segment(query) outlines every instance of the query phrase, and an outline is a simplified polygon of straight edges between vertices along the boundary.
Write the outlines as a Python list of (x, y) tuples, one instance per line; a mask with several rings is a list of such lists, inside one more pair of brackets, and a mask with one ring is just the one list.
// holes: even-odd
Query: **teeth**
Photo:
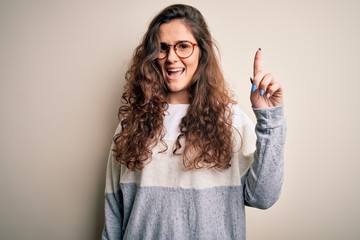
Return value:
[(184, 70), (181, 68), (174, 68), (172, 69), (167, 69), (167, 71), (172, 72), (178, 72)]

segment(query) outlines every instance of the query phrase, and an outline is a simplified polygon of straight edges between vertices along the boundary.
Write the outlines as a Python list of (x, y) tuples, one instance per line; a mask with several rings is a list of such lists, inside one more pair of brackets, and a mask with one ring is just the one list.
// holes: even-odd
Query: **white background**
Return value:
[[(175, 1), (128, 1), (90, 1), (0, 0), (0, 233), (0, 239), (71, 239), (78, 240), (99, 239), (103, 223), (103, 198), (106, 161), (117, 122), (117, 114), (127, 64), (153, 16), (162, 9)], [(236, 95), (240, 107), (254, 119), (248, 97), (251, 86), (249, 80), (252, 73), (253, 55), (258, 47), (263, 48), (263, 68), (273, 73), (284, 85), (288, 134), (286, 146), (285, 182), (280, 200), (270, 210), (247, 209), (247, 234), (249, 240), (272, 239), (313, 240), (324, 239), (360, 239), (360, 232), (359, 141), (359, 101), (360, 9), (360, 2), (355, 0), (321, 1), (310, 0), (296, 1), (202, 1), (182, 1), (196, 7), (203, 13), (220, 48), (222, 66), (229, 85)]]

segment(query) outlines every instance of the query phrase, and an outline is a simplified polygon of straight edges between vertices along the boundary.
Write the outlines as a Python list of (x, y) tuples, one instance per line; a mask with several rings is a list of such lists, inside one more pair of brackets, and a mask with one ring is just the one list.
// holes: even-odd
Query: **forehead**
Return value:
[(189, 27), (182, 20), (176, 19), (177, 20), (173, 20), (168, 23), (164, 23), (160, 25), (158, 35), (159, 41), (161, 42), (170, 43), (168, 44), (174, 43), (178, 41), (186, 40), (194, 42), (195, 38), (192, 33)]

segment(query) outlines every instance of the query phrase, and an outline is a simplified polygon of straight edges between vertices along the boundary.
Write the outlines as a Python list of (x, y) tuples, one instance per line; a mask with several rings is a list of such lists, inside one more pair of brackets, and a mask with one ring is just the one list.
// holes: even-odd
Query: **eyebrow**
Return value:
[[(175, 41), (174, 44), (171, 45), (173, 45), (177, 44), (177, 43), (186, 41), (189, 42), (193, 42), (189, 40), (177, 40), (179, 41)], [(168, 44), (167, 42), (160, 42), (160, 44), (163, 44), (170, 45), (172, 44)]]

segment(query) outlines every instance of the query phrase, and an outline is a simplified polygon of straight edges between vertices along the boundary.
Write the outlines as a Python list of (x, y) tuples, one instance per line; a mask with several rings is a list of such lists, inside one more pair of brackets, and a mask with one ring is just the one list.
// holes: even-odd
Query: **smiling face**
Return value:
[[(173, 46), (169, 47), (167, 56), (163, 59), (158, 59), (157, 62), (165, 81), (166, 86), (169, 92), (168, 95), (168, 102), (173, 104), (180, 103), (189, 103), (189, 92), (188, 88), (190, 84), (198, 65), (200, 53), (198, 46), (194, 46), (194, 51), (190, 57), (186, 58), (179, 58), (175, 52)], [(181, 41), (188, 41), (193, 43), (197, 43), (196, 40), (186, 24), (180, 20), (173, 20), (168, 23), (164, 23), (160, 25), (158, 36), (160, 45), (174, 45)]]

